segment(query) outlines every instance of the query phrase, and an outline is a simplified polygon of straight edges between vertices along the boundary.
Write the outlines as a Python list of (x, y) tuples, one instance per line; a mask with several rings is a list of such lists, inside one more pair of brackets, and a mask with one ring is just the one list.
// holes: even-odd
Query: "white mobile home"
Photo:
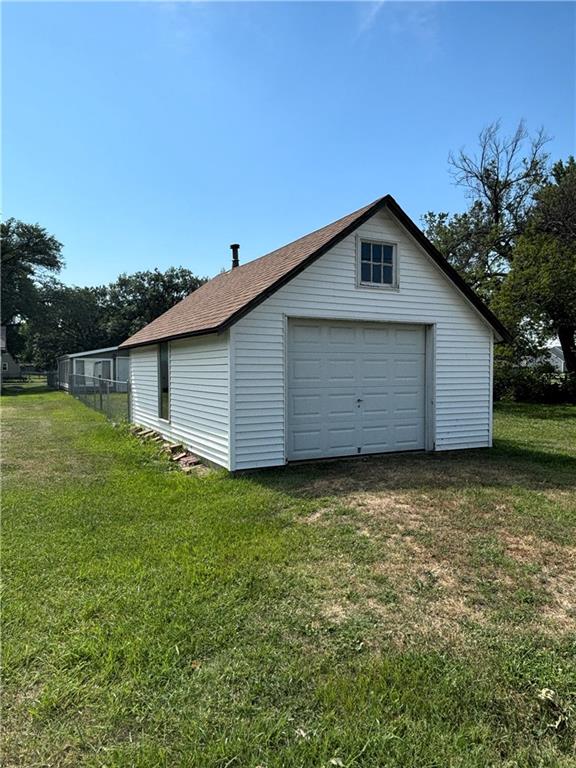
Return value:
[(113, 380), (119, 382), (127, 382), (129, 377), (129, 357), (127, 352), (120, 351), (117, 346), (85, 351), (61, 356), (58, 360), (58, 379), (60, 388), (68, 390), (73, 386), (77, 388), (92, 386), (92, 379)]
[(214, 278), (120, 345), (130, 350), (131, 418), (213, 462), (231, 470), (285, 465), (289, 461), (402, 451), (434, 451), (491, 446), (492, 442), (492, 374), (493, 342), (505, 339), (507, 331), (389, 195), (276, 251), (238, 267), (237, 246), (233, 246), (233, 269)]

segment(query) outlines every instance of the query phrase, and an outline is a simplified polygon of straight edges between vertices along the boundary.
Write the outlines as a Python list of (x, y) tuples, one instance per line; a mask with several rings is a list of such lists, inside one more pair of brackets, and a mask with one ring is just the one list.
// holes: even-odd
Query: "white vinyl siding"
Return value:
[[(493, 331), (434, 263), (388, 212), (383, 210), (267, 299), (232, 327), (231, 340), (235, 369), (232, 394), (234, 406), (234, 469), (285, 464), (286, 354), (287, 317), (317, 318), (412, 323), (434, 326), (434, 391), (427, 394), (432, 403), (431, 421), (435, 426), (435, 450), (490, 446), (491, 442), (491, 347)], [(356, 236), (372, 240), (397, 243), (398, 291), (381, 291), (356, 285)]]
[(228, 334), (206, 336), (170, 342), (170, 422), (160, 420), (158, 410), (158, 345), (134, 348), (130, 352), (131, 408), (131, 421), (158, 431), (167, 439), (182, 443), (193, 452), (219, 465), (229, 468), (229, 357)]

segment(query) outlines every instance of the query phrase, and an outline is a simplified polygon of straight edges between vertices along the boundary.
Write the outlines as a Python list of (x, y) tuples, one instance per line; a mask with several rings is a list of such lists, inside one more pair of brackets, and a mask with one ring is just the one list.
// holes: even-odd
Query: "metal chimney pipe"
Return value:
[(239, 244), (231, 244), (230, 247), (232, 251), (232, 267), (233, 269), (239, 266), (239, 255), (238, 253), (240, 246)]

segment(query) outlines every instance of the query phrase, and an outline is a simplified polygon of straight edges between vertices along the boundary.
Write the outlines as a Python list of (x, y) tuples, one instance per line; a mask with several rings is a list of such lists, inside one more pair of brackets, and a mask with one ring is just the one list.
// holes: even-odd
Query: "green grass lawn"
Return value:
[[(510, 405), (497, 408), (495, 449), (452, 454), (392, 456), (300, 467), (233, 478), (221, 471), (193, 477), (174, 470), (158, 450), (137, 440), (66, 394), (27, 390), (3, 400), (3, 564), (5, 584), (3, 619), (3, 766), (44, 766), (296, 768), (347, 766), (415, 768), (575, 766), (576, 628), (576, 408)], [(545, 687), (553, 701), (538, 698)]]

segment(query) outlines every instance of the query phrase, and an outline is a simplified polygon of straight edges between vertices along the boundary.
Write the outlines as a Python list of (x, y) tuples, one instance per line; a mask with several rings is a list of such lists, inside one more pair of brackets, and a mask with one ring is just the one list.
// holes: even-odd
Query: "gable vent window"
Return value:
[(169, 370), (169, 353), (170, 355), (169, 345), (166, 341), (159, 344), (158, 353), (158, 386), (159, 408), (159, 417), (164, 420), (168, 421), (170, 417), (170, 393)]
[(359, 240), (359, 284), (364, 285), (388, 287), (396, 287), (397, 283), (396, 276), (397, 269), (396, 260), (397, 249), (395, 244), (373, 241)]

